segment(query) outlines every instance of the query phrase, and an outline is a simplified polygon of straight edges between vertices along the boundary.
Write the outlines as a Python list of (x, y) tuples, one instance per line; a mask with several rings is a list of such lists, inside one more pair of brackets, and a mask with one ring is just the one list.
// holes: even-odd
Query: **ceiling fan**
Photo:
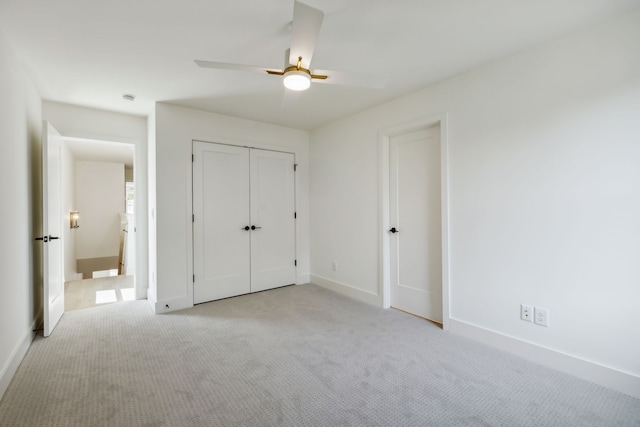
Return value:
[(281, 71), (262, 67), (197, 60), (194, 61), (199, 67), (265, 73), (283, 77), (284, 86), (288, 89), (296, 91), (302, 91), (309, 88), (312, 81), (326, 83), (349, 86), (356, 86), (381, 89), (386, 84), (385, 80), (379, 76), (363, 74), (351, 74), (342, 72), (316, 69), (310, 72), (310, 65), (324, 16), (323, 12), (295, 0), (291, 30), (292, 36), (290, 49), (285, 52), (285, 66)]

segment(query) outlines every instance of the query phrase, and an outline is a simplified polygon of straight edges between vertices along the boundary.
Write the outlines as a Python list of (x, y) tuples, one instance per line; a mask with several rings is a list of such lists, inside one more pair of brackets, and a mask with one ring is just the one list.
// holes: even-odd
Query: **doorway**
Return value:
[(111, 303), (136, 299), (135, 284), (135, 221), (134, 217), (135, 183), (133, 177), (135, 157), (133, 144), (72, 138), (63, 138), (63, 214), (68, 220), (65, 229), (64, 249), (65, 255), (65, 311), (69, 311)]
[(448, 248), (448, 192), (446, 116), (440, 115), (422, 119), (380, 132), (382, 177), (381, 232), (381, 253), (383, 306), (396, 308), (442, 324), (447, 330), (449, 265)]

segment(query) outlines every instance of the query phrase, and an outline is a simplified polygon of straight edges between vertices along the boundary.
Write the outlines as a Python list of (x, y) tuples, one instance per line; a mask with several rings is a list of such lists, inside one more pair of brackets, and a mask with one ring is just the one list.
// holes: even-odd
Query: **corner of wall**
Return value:
[(640, 377), (605, 366), (571, 355), (535, 344), (472, 324), (455, 319), (449, 319), (449, 332), (495, 347), (531, 361), (545, 366), (603, 386), (640, 399)]
[(382, 305), (382, 298), (380, 295), (356, 288), (347, 284), (335, 281), (316, 275), (310, 275), (310, 282), (324, 288), (357, 300), (370, 305), (381, 307)]
[(157, 236), (157, 227), (155, 214), (156, 210), (156, 122), (156, 111), (158, 103), (149, 116), (147, 123), (147, 146), (146, 157), (147, 167), (146, 171), (147, 177), (147, 203), (146, 220), (147, 232), (146, 236), (147, 256), (147, 297), (155, 312), (155, 304), (157, 300), (157, 285), (156, 281), (157, 273), (157, 250), (156, 246)]
[(36, 319), (31, 326), (31, 330), (26, 333), (23, 338), (13, 350), (6, 365), (0, 370), (0, 400), (1, 400), (16, 372), (27, 352), (35, 336), (35, 332), (34, 331), (38, 322)]
[(5, 203), (0, 206), (0, 218), (10, 218), (9, 212), (18, 211), (24, 213), (12, 219), (12, 226), (6, 228), (1, 245), (3, 254), (14, 254), (0, 259), (0, 369), (0, 397), (4, 394), (27, 351), (34, 336), (33, 330), (40, 321), (42, 313), (42, 245), (33, 240), (42, 231), (42, 180), (41, 174), (42, 100), (34, 83), (29, 78), (15, 51), (0, 33), (0, 94), (0, 141), (0, 186)]
[(301, 274), (297, 276), (297, 285), (306, 284), (308, 284), (311, 280), (311, 276), (308, 274)]
[(186, 298), (180, 297), (182, 298), (177, 298), (159, 301), (156, 301), (153, 305), (153, 309), (155, 314), (160, 314), (172, 312), (185, 309), (190, 308), (194, 306), (193, 302)]

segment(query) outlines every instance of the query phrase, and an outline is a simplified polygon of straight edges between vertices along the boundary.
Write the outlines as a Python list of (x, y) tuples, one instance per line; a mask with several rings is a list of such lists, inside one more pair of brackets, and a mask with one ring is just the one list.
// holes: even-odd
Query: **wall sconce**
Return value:
[(72, 229), (79, 228), (78, 219), (79, 221), (79, 212), (77, 211), (71, 211), (70, 214), (70, 228)]

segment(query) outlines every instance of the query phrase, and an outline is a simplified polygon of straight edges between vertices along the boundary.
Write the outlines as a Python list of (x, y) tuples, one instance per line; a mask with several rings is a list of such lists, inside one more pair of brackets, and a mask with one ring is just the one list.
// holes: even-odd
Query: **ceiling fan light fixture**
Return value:
[(291, 90), (298, 91), (302, 91), (306, 90), (310, 87), (311, 83), (311, 77), (309, 73), (305, 71), (299, 70), (291, 70), (284, 73), (283, 83), (286, 88)]

